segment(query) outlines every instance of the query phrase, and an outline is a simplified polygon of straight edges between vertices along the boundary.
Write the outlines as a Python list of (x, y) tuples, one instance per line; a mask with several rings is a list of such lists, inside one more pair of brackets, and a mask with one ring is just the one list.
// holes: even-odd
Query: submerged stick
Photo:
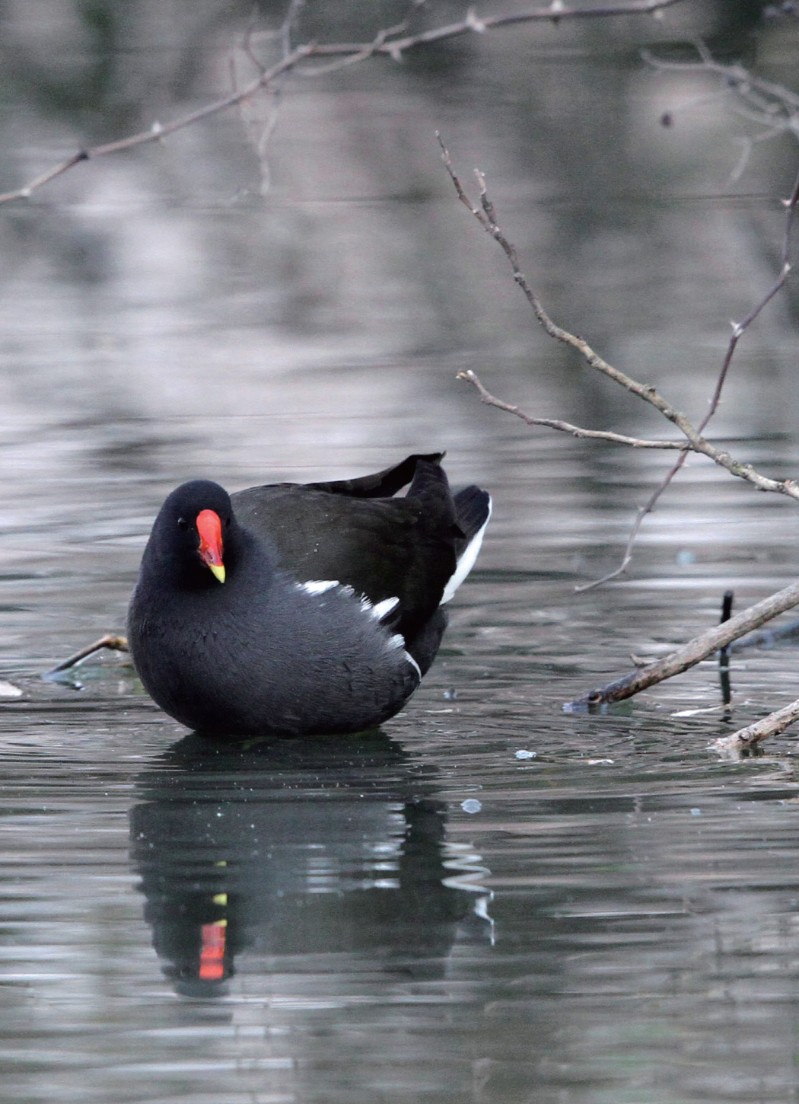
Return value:
[(759, 742), (771, 735), (779, 734), (799, 718), (799, 699), (758, 721), (727, 736), (715, 740), (711, 747), (724, 754), (738, 758), (743, 754), (756, 748)]
[(106, 634), (96, 641), (73, 654), (50, 670), (42, 677), (46, 680), (52, 678), (64, 671), (76, 666), (95, 653), (104, 649), (108, 649), (127, 653), (128, 649), (127, 637), (113, 634)]
[(624, 700), (647, 688), (684, 671), (781, 613), (799, 604), (799, 583), (795, 583), (749, 607), (727, 621), (699, 635), (661, 660), (634, 671), (622, 678), (594, 690), (564, 706), (566, 712), (577, 712), (595, 706)]
[[(730, 674), (730, 658), (729, 645), (724, 645), (719, 651), (718, 655), (719, 665), (719, 674), (722, 702), (725, 707), (730, 706), (732, 697)], [(723, 596), (722, 609), (720, 623), (725, 624), (731, 618), (734, 598), (733, 590), (726, 590)]]

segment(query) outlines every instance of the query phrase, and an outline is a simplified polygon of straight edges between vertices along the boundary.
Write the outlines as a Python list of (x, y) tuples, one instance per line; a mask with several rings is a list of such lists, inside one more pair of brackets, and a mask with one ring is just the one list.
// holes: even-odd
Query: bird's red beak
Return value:
[(218, 514), (210, 509), (206, 509), (197, 514), (196, 525), (200, 539), (199, 554), (201, 559), (221, 584), (225, 582), (225, 569), (223, 561), (223, 550), (222, 525)]

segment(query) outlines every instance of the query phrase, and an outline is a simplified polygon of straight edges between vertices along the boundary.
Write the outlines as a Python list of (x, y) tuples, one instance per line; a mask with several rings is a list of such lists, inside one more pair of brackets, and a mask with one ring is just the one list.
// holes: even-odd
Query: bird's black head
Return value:
[(159, 573), (168, 574), (174, 581), (195, 587), (217, 586), (225, 581), (226, 571), (230, 566), (231, 554), (235, 553), (238, 531), (229, 495), (221, 486), (209, 480), (195, 480), (181, 485), (168, 496), (156, 518), (145, 554), (145, 563)]

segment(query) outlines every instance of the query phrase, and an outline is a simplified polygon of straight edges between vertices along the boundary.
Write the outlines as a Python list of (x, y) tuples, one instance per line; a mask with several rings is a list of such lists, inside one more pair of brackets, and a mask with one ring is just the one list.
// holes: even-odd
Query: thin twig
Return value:
[[(397, 58), (407, 50), (472, 33), (482, 33), (486, 31), (531, 22), (546, 22), (554, 24), (574, 20), (636, 15), (659, 15), (666, 9), (681, 3), (686, 0), (628, 0), (620, 3), (599, 5), (590, 8), (572, 7), (558, 0), (553, 0), (548, 4), (525, 11), (501, 15), (480, 17), (474, 8), (470, 9), (466, 19), (457, 22), (382, 44), (376, 52), (389, 54)], [(320, 47), (318, 53), (327, 55), (344, 52), (348, 54), (365, 49), (363, 44), (336, 44)]]
[(305, 0), (289, 0), (289, 4), (280, 29), (280, 33), (282, 45), (282, 52), (284, 57), (290, 56), (292, 49), (292, 34), (299, 20), (299, 14), (305, 4)]
[(167, 124), (156, 123), (148, 130), (111, 142), (84, 149), (16, 191), (0, 194), (0, 204), (23, 198), (27, 199), (36, 190), (80, 161), (93, 160), (128, 150), (163, 139), (204, 119), (241, 104), (267, 87), (281, 75), (293, 69), (313, 51), (313, 46), (299, 46), (289, 55), (262, 73), (242, 88), (236, 90), (222, 99), (209, 104)]
[(758, 110), (758, 117), (762, 122), (771, 121), (779, 110), (789, 114), (799, 111), (799, 94), (793, 92), (782, 85), (757, 76), (740, 64), (728, 65), (717, 61), (705, 43), (699, 38), (690, 43), (699, 55), (696, 61), (673, 60), (662, 58), (649, 49), (642, 50), (642, 58), (655, 69), (666, 71), (689, 72), (704, 72), (721, 77), (724, 88), (733, 91), (742, 98), (754, 104)]
[(577, 438), (596, 439), (640, 449), (679, 450), (683, 451), (689, 447), (685, 442), (676, 440), (636, 438), (610, 431), (593, 430), (571, 424), (562, 420), (533, 416), (515, 405), (510, 404), (496, 397), (487, 390), (475, 372), (470, 369), (457, 372), (456, 378), (472, 384), (478, 392), (482, 402), (514, 415), (529, 425), (551, 428), (573, 435)]
[(785, 228), (781, 250), (780, 271), (776, 279), (760, 300), (750, 311), (741, 322), (732, 324), (732, 332), (707, 412), (697, 428), (702, 433), (718, 408), (722, 392), (738, 343), (744, 334), (765, 308), (784, 286), (792, 269), (790, 261), (792, 234), (796, 208), (799, 201), (799, 173), (797, 173), (790, 197), (782, 202), (786, 212)]
[(683, 465), (687, 455), (686, 446), (682, 445), (684, 450), (643, 505), (639, 507), (629, 533), (622, 557), (616, 567), (598, 578), (587, 583), (575, 585), (574, 589), (576, 593), (582, 593), (595, 589), (624, 574), (632, 559), (634, 546), (641, 528), (646, 516), (653, 511), (659, 499), (668, 487)]
[[(267, 152), (268, 146), (277, 125), (282, 95), (282, 87), (277, 83), (270, 91), (272, 99), (271, 106), (266, 118), (259, 120), (254, 112), (248, 112), (248, 107), (253, 101), (252, 96), (238, 104), (242, 125), (256, 153), (261, 175), (260, 193), (264, 196), (268, 193), (271, 181)], [(266, 71), (265, 67), (255, 53), (252, 41), (258, 12), (255, 8), (245, 34), (242, 45), (242, 52), (263, 78)], [(290, 51), (290, 32), (296, 9), (302, 4), (303, 0), (292, 0), (289, 10), (279, 34), (280, 40), (283, 44), (284, 58)], [(234, 92), (240, 90), (234, 55), (231, 59), (231, 85)]]

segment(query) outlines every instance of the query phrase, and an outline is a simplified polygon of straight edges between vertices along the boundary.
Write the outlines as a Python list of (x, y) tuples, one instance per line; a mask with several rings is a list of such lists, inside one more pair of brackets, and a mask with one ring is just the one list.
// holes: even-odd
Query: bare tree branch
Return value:
[[(583, 437), (592, 437), (632, 447), (679, 449), (682, 453), (636, 517), (620, 567), (589, 587), (619, 575), (630, 562), (632, 547), (643, 520), (683, 464), (689, 452), (701, 453), (734, 475), (743, 478), (761, 490), (771, 490), (799, 500), (799, 483), (794, 480), (772, 480), (718, 449), (702, 435), (718, 406), (734, 354), (742, 335), (784, 285), (790, 272), (789, 258), (792, 227), (799, 196), (799, 175), (785, 205), (787, 212), (780, 275), (741, 323), (733, 324), (733, 331), (706, 415), (696, 428), (652, 387), (641, 385), (600, 358), (585, 341), (553, 323), (520, 268), (517, 251), (500, 227), (481, 172), (476, 172), (480, 205), (472, 203), (454, 169), (446, 147), (438, 135), (444, 162), (458, 197), (487, 233), (498, 242), (509, 260), (515, 282), (520, 287), (540, 324), (549, 335), (576, 349), (587, 364), (618, 383), (654, 407), (683, 433), (686, 442), (644, 440), (604, 431), (592, 431), (557, 420), (536, 417), (490, 394), (473, 371), (460, 372), (457, 377), (474, 385), (482, 401), (516, 416), (531, 425), (542, 425)], [(794, 584), (707, 631), (658, 662), (643, 667), (564, 706), (567, 711), (578, 711), (623, 700), (657, 683), (682, 672), (786, 610), (799, 604), (799, 584)], [(740, 751), (783, 729), (799, 717), (799, 701), (718, 743), (718, 749)]]
[[(292, 48), (290, 43), (303, 0), (291, 0), (279, 34), (282, 45), (282, 58), (269, 68), (260, 68), (257, 78), (230, 94), (195, 111), (166, 123), (154, 122), (149, 129), (111, 142), (81, 149), (16, 190), (0, 194), (0, 204), (30, 198), (32, 194), (82, 161), (93, 160), (159, 141), (202, 120), (240, 105), (263, 90), (275, 91), (276, 81), (290, 73), (307, 77), (357, 64), (376, 56), (387, 57), (399, 62), (406, 51), (473, 33), (479, 33), (525, 23), (547, 22), (556, 24), (567, 21), (637, 15), (661, 16), (664, 11), (687, 0), (630, 0), (591, 7), (575, 7), (558, 0), (524, 11), (480, 18), (472, 7), (464, 20), (414, 34), (408, 33), (410, 16), (397, 25), (381, 30), (371, 42), (353, 43), (305, 43)], [(314, 59), (339, 58), (333, 65), (322, 66)], [(245, 48), (249, 48), (253, 32), (251, 26), (245, 37)], [(411, 12), (423, 6), (423, 0), (413, 0)], [(304, 64), (313, 58), (313, 65)]]
[(741, 758), (744, 754), (757, 747), (761, 741), (771, 735), (778, 735), (799, 718), (799, 698), (758, 721), (714, 742), (711, 747), (728, 757)]
[(728, 620), (706, 631), (657, 662), (638, 668), (626, 676), (594, 690), (565, 706), (566, 711), (574, 712), (626, 699), (647, 688), (688, 669), (730, 643), (775, 617), (799, 604), (799, 582), (793, 584), (742, 611)]
[[(749, 482), (758, 489), (783, 494), (799, 501), (799, 483), (795, 480), (776, 480), (761, 474), (750, 465), (736, 460), (726, 451), (718, 448), (705, 438), (686, 416), (674, 408), (653, 386), (642, 384), (607, 362), (582, 338), (560, 327), (551, 319), (520, 268), (516, 250), (497, 223), (493, 205), (487, 194), (484, 175), (476, 172), (480, 194), (480, 206), (473, 205), (467, 196), (460, 180), (453, 168), (449, 153), (438, 135), (443, 160), (459, 198), (488, 233), (497, 241), (510, 261), (515, 282), (520, 287), (540, 324), (549, 335), (576, 350), (588, 366), (598, 371), (653, 407), (682, 433), (687, 443), (679, 444), (669, 441), (659, 445), (653, 441), (643, 447), (678, 448), (704, 455), (732, 474)], [(490, 396), (490, 404), (515, 414), (531, 424), (539, 424), (536, 419), (520, 410)], [(476, 386), (477, 378), (474, 372), (463, 372), (458, 376)], [(626, 444), (617, 435), (606, 439)], [(768, 298), (775, 292), (771, 288)]]
[(43, 676), (47, 680), (55, 678), (61, 673), (78, 665), (84, 660), (104, 649), (122, 652), (129, 652), (127, 637), (108, 633), (89, 645), (84, 647), (58, 664)]
[[(770, 490), (797, 498), (795, 481), (776, 481), (765, 479), (747, 465), (742, 465), (707, 443), (702, 435), (718, 408), (737, 346), (746, 331), (784, 286), (791, 271), (790, 257), (793, 224), (799, 196), (799, 174), (796, 179), (790, 198), (783, 203), (787, 211), (781, 256), (780, 272), (761, 299), (741, 322), (732, 324), (732, 332), (706, 413), (696, 429), (678, 412), (670, 410), (650, 388), (637, 388), (619, 373), (607, 371), (608, 366), (582, 341), (551, 323), (520, 269), (515, 249), (498, 226), (493, 206), (487, 197), (484, 175), (477, 173), (480, 196), (480, 208), (471, 203), (453, 169), (448, 153), (442, 143), (442, 156), (459, 198), (504, 250), (512, 266), (514, 278), (526, 296), (538, 320), (550, 335), (575, 347), (589, 364), (653, 405), (687, 436), (690, 447), (682, 446), (680, 455), (647, 501), (637, 512), (620, 563), (615, 569), (593, 582), (576, 588), (580, 590), (590, 589), (623, 574), (631, 561), (633, 548), (643, 521), (683, 466), (690, 451), (703, 453), (738, 477), (746, 479), (762, 490)], [(740, 66), (726, 66), (716, 63), (705, 45), (699, 41), (695, 45), (699, 59), (695, 62), (667, 62), (646, 53), (652, 65), (667, 69), (697, 69), (717, 74), (760, 112), (759, 121), (773, 125), (775, 111), (792, 131), (799, 134), (799, 98), (780, 85), (755, 78)], [(532, 419), (517, 407), (481, 394), (482, 400), (523, 418), (530, 424), (546, 425), (582, 436), (600, 436), (601, 431), (575, 433), (575, 427), (551, 420)], [(627, 443), (634, 447), (658, 447), (653, 443), (643, 446), (610, 434), (604, 439), (616, 443)]]
[(499, 226), (493, 203), (488, 194), (484, 175), (476, 169), (480, 205), (472, 202), (453, 166), (450, 155), (441, 137), (437, 134), (443, 161), (458, 197), (484, 229), (501, 247), (511, 266), (514, 280), (525, 296), (537, 319), (548, 335), (577, 350), (587, 364), (655, 408), (684, 435), (686, 442), (659, 441), (631, 438), (606, 431), (584, 429), (559, 420), (536, 417), (490, 394), (473, 371), (458, 372), (458, 377), (472, 384), (484, 402), (517, 416), (530, 425), (541, 425), (581, 437), (602, 439), (614, 443), (647, 448), (679, 449), (681, 454), (637, 514), (620, 563), (614, 570), (600, 578), (575, 589), (587, 590), (619, 576), (625, 571), (631, 559), (633, 546), (643, 521), (684, 464), (689, 451), (704, 455), (736, 477), (744, 479), (760, 490), (780, 493), (799, 501), (799, 482), (790, 479), (775, 480), (758, 472), (750, 465), (736, 460), (726, 451), (718, 448), (703, 436), (703, 431), (716, 411), (737, 344), (747, 329), (786, 282), (790, 269), (787, 259), (792, 222), (799, 195), (799, 176), (794, 186), (791, 199), (785, 202), (787, 212), (782, 269), (777, 279), (743, 321), (733, 325), (733, 332), (714, 391), (708, 411), (697, 428), (652, 386), (641, 384), (601, 358), (586, 341), (554, 323), (521, 269), (516, 248)]
[(46, 172), (16, 191), (0, 194), (0, 203), (29, 198), (32, 193), (79, 162), (96, 159), (128, 150), (163, 139), (204, 119), (241, 104), (246, 100), (272, 84), (278, 77), (294, 68), (312, 52), (313, 46), (300, 46), (242, 88), (237, 89), (226, 97), (166, 124), (155, 122), (150, 129), (121, 139), (82, 150)]

